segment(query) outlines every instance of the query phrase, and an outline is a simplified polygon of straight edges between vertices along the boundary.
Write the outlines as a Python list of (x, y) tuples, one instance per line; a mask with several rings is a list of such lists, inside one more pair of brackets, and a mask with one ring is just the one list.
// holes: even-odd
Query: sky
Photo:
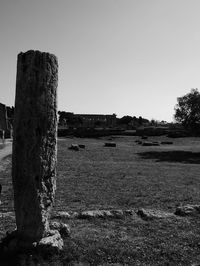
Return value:
[(177, 98), (186, 94), (193, 88), (200, 88), (200, 0), (33, 0), (0, 0), (0, 102), (10, 106), (14, 106), (16, 79), (17, 54), (29, 50), (38, 50), (55, 54), (58, 59), (59, 67), (58, 100), (58, 110), (86, 114), (116, 114), (118, 118), (125, 115), (136, 116), (141, 116), (148, 119), (164, 120), (169, 122), (173, 121), (174, 109), (177, 102)]

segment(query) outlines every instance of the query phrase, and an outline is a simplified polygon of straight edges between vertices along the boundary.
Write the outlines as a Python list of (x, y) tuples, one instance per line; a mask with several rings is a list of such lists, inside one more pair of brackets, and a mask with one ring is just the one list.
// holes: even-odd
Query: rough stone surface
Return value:
[(78, 218), (81, 219), (99, 218), (113, 217), (114, 219), (114, 216), (112, 212), (113, 211), (107, 210), (93, 210), (89, 211), (84, 211), (79, 214)]
[(123, 218), (125, 216), (125, 212), (122, 211), (124, 210), (112, 210), (111, 212), (115, 219), (116, 218)]
[(0, 218), (3, 218), (8, 217), (14, 219), (15, 219), (15, 215), (14, 212), (0, 212)]
[[(191, 205), (187, 205), (178, 207), (174, 213), (166, 212), (161, 210), (153, 209), (147, 209), (141, 208), (137, 210), (133, 209), (127, 209), (123, 210), (119, 209), (113, 210), (115, 209), (107, 210), (91, 210), (79, 212), (73, 212), (59, 211), (55, 213), (52, 217), (54, 219), (73, 219), (75, 218), (80, 219), (107, 218), (118, 219), (122, 219), (126, 217), (132, 217), (136, 218), (137, 217), (144, 220), (164, 219), (171, 218), (179, 218), (175, 215), (183, 216), (190, 215), (195, 215), (200, 214), (200, 205)], [(54, 228), (57, 229), (61, 226)]]
[(124, 211), (124, 214), (128, 216), (131, 216), (136, 214), (134, 210), (128, 209)]
[(188, 205), (181, 206), (177, 207), (177, 208), (175, 212), (176, 215), (185, 216), (191, 216), (195, 215), (200, 214), (200, 205), (192, 205), (188, 204)]
[(142, 208), (138, 210), (137, 213), (141, 218), (145, 220), (162, 219), (170, 218), (175, 217), (173, 213), (170, 213), (158, 210), (146, 209), (145, 209)]
[(68, 219), (72, 218), (72, 216), (69, 212), (63, 211), (59, 211), (53, 215), (52, 218), (63, 218)]
[(81, 212), (78, 216), (79, 219), (83, 219), (98, 218), (123, 218), (126, 214), (122, 211), (124, 210), (92, 210), (90, 211), (85, 211)]
[(57, 59), (54, 55), (37, 51), (27, 51), (29, 52), (18, 54), (15, 108), (13, 148), (12, 167), (12, 176), (14, 191), (14, 202), (17, 228), (18, 234), (32, 241), (37, 241), (45, 237), (49, 229), (49, 224), (48, 220), (50, 211), (54, 200), (56, 185), (56, 165), (57, 151), (56, 147), (57, 123), (57, 105), (56, 92), (58, 79), (57, 75), (58, 69)]
[(35, 243), (36, 248), (37, 248), (41, 251), (55, 254), (56, 253), (57, 253), (63, 249), (63, 246), (64, 244), (60, 234), (57, 230), (52, 230), (52, 235), (50, 235), (41, 239), (38, 243)]
[(20, 253), (25, 253), (28, 251), (34, 252), (36, 250), (44, 254), (44, 252), (50, 254), (54, 254), (60, 252), (63, 248), (63, 241), (60, 234), (57, 230), (49, 230), (47, 236), (41, 239), (37, 242), (30, 242), (26, 237), (24, 238), (19, 235), (17, 230), (14, 231), (10, 233), (9, 234), (8, 232), (5, 238), (3, 238), (0, 244), (0, 253), (3, 254), (10, 254), (15, 253), (13, 254)]
[(54, 221), (50, 223), (50, 228), (52, 228), (54, 230), (58, 230), (62, 237), (68, 237), (70, 234), (70, 229), (69, 225), (66, 224), (61, 222)]
[[(107, 211), (101, 210), (92, 210), (90, 211), (84, 211), (79, 214), (78, 218), (84, 219), (97, 218), (104, 218), (105, 216), (105, 212)], [(110, 215), (111, 215), (111, 214), (109, 211)]]
[(125, 216), (129, 216), (136, 215), (136, 214), (135, 210), (127, 209), (129, 210), (119, 210), (121, 209), (116, 210), (110, 209), (112, 210), (91, 210), (79, 212), (73, 212), (59, 211), (53, 214), (51, 218), (54, 219), (75, 219), (73, 218), (82, 219), (101, 218), (114, 218), (112, 219), (124, 218)]

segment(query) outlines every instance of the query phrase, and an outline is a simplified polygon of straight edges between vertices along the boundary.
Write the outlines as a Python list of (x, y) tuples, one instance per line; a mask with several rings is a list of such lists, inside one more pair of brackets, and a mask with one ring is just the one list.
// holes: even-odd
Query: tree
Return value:
[(58, 122), (59, 120), (59, 125), (65, 125), (70, 124), (73, 119), (74, 115), (73, 113), (69, 112), (62, 111), (58, 111), (59, 118)]
[(123, 116), (123, 117), (119, 119), (119, 124), (123, 124), (127, 125), (132, 121), (132, 117), (127, 115), (128, 116)]
[(7, 116), (8, 118), (13, 119), (14, 119), (14, 107), (12, 106), (13, 107), (6, 106)]
[(78, 115), (76, 115), (73, 113), (72, 112), (58, 111), (59, 119), (58, 121), (59, 125), (73, 127), (78, 127), (83, 124), (82, 118)]
[(140, 116), (139, 115), (138, 122), (140, 126), (143, 124), (143, 118)]
[(194, 133), (198, 132), (200, 128), (200, 94), (198, 90), (199, 89), (191, 89), (190, 93), (187, 94), (181, 97), (177, 97), (177, 102), (178, 102), (175, 107), (175, 114), (174, 116), (176, 121), (182, 123), (185, 129), (192, 131)]

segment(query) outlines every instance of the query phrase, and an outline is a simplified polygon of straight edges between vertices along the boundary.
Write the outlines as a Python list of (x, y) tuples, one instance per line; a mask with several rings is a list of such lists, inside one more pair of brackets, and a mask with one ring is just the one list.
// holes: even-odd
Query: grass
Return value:
[[(199, 204), (200, 192), (199, 172), (200, 168), (200, 138), (182, 138), (173, 140), (174, 144), (149, 147), (140, 146), (135, 143), (136, 137), (117, 137), (112, 140), (118, 144), (116, 148), (103, 147), (108, 138), (90, 139), (67, 138), (58, 140), (58, 166), (57, 189), (54, 211), (77, 211), (101, 209), (135, 209), (139, 208), (156, 209), (174, 213), (177, 206), (188, 204)], [(75, 219), (62, 221), (71, 224), (71, 237), (65, 239), (65, 248), (62, 254), (48, 262), (44, 260), (40, 265), (150, 265), (192, 265), (192, 263), (200, 263), (200, 217), (178, 217), (145, 221), (136, 215), (117, 219), (99, 219), (85, 220)], [(2, 205), (0, 207), (0, 212), (13, 210), (11, 175), (11, 157), (7, 157), (3, 162), (4, 167), (0, 174), (0, 181), (3, 185)], [(7, 230), (13, 230), (15, 226), (14, 219), (1, 218), (0, 229), (0, 238), (4, 235)], [(79, 151), (68, 150), (68, 148), (72, 143), (85, 144), (86, 148)], [(167, 137), (150, 137), (151, 141), (167, 141)]]

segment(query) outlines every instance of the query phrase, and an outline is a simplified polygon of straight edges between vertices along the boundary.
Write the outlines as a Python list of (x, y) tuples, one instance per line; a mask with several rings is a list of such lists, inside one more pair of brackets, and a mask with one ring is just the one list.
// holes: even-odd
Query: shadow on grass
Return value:
[(157, 162), (163, 162), (161, 161), (172, 162), (176, 162), (194, 164), (200, 164), (200, 153), (193, 152), (187, 151), (161, 151), (163, 152), (156, 151), (152, 151), (150, 152), (146, 152), (138, 153), (139, 156), (144, 159), (156, 159)]
[(6, 146), (4, 144), (0, 144), (0, 150), (4, 148)]

